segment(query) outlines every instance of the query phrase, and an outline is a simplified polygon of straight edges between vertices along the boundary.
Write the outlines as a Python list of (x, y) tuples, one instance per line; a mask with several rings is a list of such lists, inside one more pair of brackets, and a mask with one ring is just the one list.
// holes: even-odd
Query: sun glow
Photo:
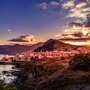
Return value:
[(75, 42), (67, 41), (63, 43), (68, 43), (72, 45), (90, 45), (90, 41), (88, 39), (87, 42), (77, 42), (77, 41)]
[(82, 31), (85, 36), (88, 32), (88, 30), (87, 32), (84, 28)]

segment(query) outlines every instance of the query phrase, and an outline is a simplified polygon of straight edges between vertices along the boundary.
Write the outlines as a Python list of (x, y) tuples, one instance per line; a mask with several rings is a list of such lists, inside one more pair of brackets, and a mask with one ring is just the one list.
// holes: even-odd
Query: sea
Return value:
[[(6, 71), (13, 71), (11, 70), (16, 71), (18, 71), (18, 69), (13, 69), (11, 68), (15, 66), (11, 64), (7, 65), (0, 65), (0, 79), (5, 79), (6, 84), (7, 83), (9, 83), (13, 82), (14, 79), (18, 77), (17, 76), (4, 74), (1, 72)], [(6, 58), (13, 57), (15, 56), (9, 55), (0, 54), (0, 60), (2, 60), (2, 58), (6, 56)]]
[(11, 76), (9, 73), (9, 76), (6, 72), (6, 74), (1, 73), (4, 71), (13, 71), (11, 70), (16, 71), (18, 71), (18, 69), (13, 69), (11, 68), (15, 66), (13, 65), (0, 65), (0, 79), (5, 79), (6, 84), (7, 83), (9, 83), (14, 82), (12, 81), (18, 77), (11, 74)]

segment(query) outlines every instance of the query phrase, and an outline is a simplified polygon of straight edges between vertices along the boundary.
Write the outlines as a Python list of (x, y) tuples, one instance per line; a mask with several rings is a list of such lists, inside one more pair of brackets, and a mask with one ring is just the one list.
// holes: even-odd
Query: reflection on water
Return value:
[(12, 81), (17, 77), (12, 75), (10, 76), (3, 75), (2, 71), (8, 71), (13, 70), (17, 71), (17, 69), (13, 69), (11, 68), (15, 65), (0, 65), (0, 79), (1, 79), (5, 78), (5, 82), (8, 83), (12, 82)]

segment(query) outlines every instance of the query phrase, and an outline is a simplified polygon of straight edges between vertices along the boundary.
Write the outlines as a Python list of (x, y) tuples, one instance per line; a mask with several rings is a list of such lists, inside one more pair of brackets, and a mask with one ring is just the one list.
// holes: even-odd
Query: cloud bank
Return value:
[(59, 40), (70, 41), (81, 41), (79, 42), (83, 41), (82, 42), (89, 40), (90, 40), (90, 4), (89, 6), (90, 2), (89, 3), (90, 0), (70, 0), (64, 1), (61, 0), (61, 2), (63, 2), (62, 7), (63, 9), (68, 11), (68, 14), (64, 17), (69, 18), (75, 18), (82, 19), (82, 21), (79, 20), (67, 23), (64, 27), (63, 33), (61, 34), (56, 35), (56, 37), (58, 37), (61, 39)]
[(39, 7), (43, 9), (46, 9), (47, 7), (47, 3), (44, 2), (40, 4), (36, 7)]
[(72, 1), (68, 1), (62, 4), (62, 8), (67, 9), (70, 7), (71, 8), (75, 6), (74, 1), (75, 0), (70, 0)]
[(62, 8), (67, 9), (68, 9), (68, 11), (69, 13), (64, 17), (69, 18), (74, 18), (72, 17), (77, 18), (82, 18), (83, 20), (87, 20), (87, 17), (90, 17), (90, 7), (88, 6), (89, 4), (89, 0), (72, 0), (65, 2), (62, 4)]
[(78, 21), (67, 23), (65, 26), (64, 32), (65, 33), (61, 34), (55, 36), (60, 38), (60, 40), (73, 41), (78, 41), (76, 40), (81, 41), (82, 40), (83, 41), (90, 40), (90, 21), (88, 20), (89, 21), (81, 22), (83, 21)]
[(20, 36), (16, 38), (8, 40), (8, 41), (15, 42), (32, 42), (36, 40), (32, 39), (34, 36), (32, 35), (22, 35), (24, 36)]
[(56, 8), (59, 4), (59, 2), (54, 1), (50, 1), (49, 3), (44, 2), (37, 5), (37, 8), (40, 8), (44, 10), (46, 9), (53, 8), (51, 7)]
[(37, 6), (35, 7), (40, 8), (46, 12), (44, 13), (51, 13), (51, 15), (53, 11), (53, 15), (60, 15), (61, 12), (63, 12), (63, 9), (68, 11), (65, 11), (69, 13), (65, 15), (65, 18), (74, 18), (72, 17), (77, 18), (82, 18), (83, 20), (87, 20), (88, 15), (90, 18), (90, 9), (89, 4), (90, 6), (90, 0), (60, 0), (59, 2), (55, 1), (50, 1), (49, 3), (43, 2), (37, 5)]
[[(73, 18), (77, 20), (78, 18), (78, 21), (74, 21), (67, 23), (64, 27), (63, 34), (59, 34), (55, 36), (60, 38), (60, 40), (79, 41), (83, 41), (90, 40), (90, 0), (60, 0), (59, 2), (55, 1), (52, 1), (48, 3), (45, 2), (38, 5), (38, 8), (42, 8), (44, 10), (42, 11), (47, 11), (47, 13), (49, 12), (53, 14), (54, 15), (58, 15), (62, 14), (60, 12), (60, 10), (63, 14), (64, 19), (67, 18)], [(64, 15), (63, 11), (64, 12), (66, 13)], [(42, 6), (43, 4), (43, 8)], [(80, 21), (81, 20), (83, 21)]]

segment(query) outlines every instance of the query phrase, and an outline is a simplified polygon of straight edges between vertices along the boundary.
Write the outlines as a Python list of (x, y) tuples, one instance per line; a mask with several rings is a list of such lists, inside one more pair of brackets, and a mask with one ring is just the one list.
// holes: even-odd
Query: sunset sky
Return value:
[(76, 45), (80, 43), (81, 44), (90, 44), (90, 5), (90, 0), (0, 0), (0, 45), (19, 44), (32, 44), (46, 41), (51, 38), (55, 39), (59, 39), (67, 43), (76, 44)]

